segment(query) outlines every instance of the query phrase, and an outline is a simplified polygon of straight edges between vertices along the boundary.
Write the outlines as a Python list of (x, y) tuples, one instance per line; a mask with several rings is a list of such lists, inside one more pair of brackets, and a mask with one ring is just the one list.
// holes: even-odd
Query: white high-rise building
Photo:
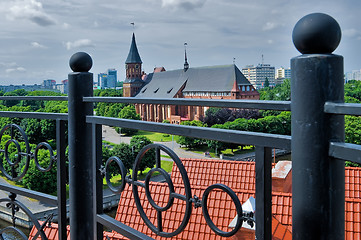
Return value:
[(356, 80), (360, 81), (361, 79), (361, 70), (354, 70), (351, 72), (349, 72), (345, 74), (345, 82), (347, 82), (351, 80)]
[(270, 86), (274, 86), (275, 84), (275, 67), (273, 67), (269, 64), (258, 64), (257, 66), (251, 65), (245, 66), (247, 67), (242, 68), (242, 73), (256, 89), (259, 89), (264, 87), (267, 78), (268, 81)]

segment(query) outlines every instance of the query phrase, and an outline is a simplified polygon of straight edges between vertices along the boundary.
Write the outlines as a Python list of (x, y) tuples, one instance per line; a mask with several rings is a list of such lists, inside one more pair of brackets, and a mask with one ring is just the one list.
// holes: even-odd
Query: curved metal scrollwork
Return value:
[(11, 193), (8, 198), (6, 198), (0, 199), (0, 203), (6, 203), (6, 206), (12, 210), (12, 217), (14, 226), (8, 227), (5, 228), (0, 230), (0, 239), (3, 239), (3, 234), (8, 232), (9, 233), (14, 233), (14, 232), (23, 239), (28, 239), (24, 233), (19, 229), (15, 227), (15, 213), (21, 210), (28, 216), (30, 220), (38, 231), (33, 239), (37, 239), (38, 236), (45, 240), (47, 238), (43, 230), (47, 223), (52, 219), (52, 215), (48, 216), (47, 220), (41, 225), (40, 225), (38, 221), (31, 211), (24, 205), (20, 202), (16, 200), (15, 201), (16, 195), (16, 194)]
[[(8, 179), (13, 181), (17, 181), (23, 178), (28, 170), (31, 158), (33, 158), (36, 166), (39, 171), (45, 172), (49, 171), (52, 167), (56, 159), (53, 150), (49, 144), (45, 142), (39, 143), (35, 149), (34, 153), (31, 152), (29, 143), (28, 138), (24, 130), (19, 126), (15, 124), (9, 124), (1, 129), (0, 134), (0, 142), (1, 142), (6, 131), (10, 131), (10, 138), (5, 144), (4, 149), (0, 149), (0, 153), (3, 153), (7, 163), (11, 168), (11, 173), (8, 172), (4, 166), (3, 159), (0, 159), (0, 170)], [(38, 159), (38, 151), (43, 147), (49, 151), (50, 157), (49, 165), (45, 169), (40, 165)], [(9, 147), (12, 143), (15, 145), (17, 152), (15, 156), (15, 161), (10, 160)], [(23, 158), (25, 158), (24, 165), (22, 168), (20, 173), (16, 173), (15, 170), (19, 165), (22, 161)], [(16, 138), (17, 136), (21, 137), (25, 145), (25, 149), (22, 149), (19, 142)]]
[[(124, 190), (126, 182), (126, 174), (127, 172), (125, 167), (123, 163), (118, 157), (114, 156), (108, 159), (105, 165), (104, 174), (105, 172), (106, 182), (110, 190), (114, 193), (119, 194)], [(115, 162), (118, 166), (120, 170), (120, 174), (122, 179), (122, 182), (120, 186), (118, 187), (114, 187), (111, 182), (110, 180), (111, 178), (109, 169), (110, 165), (113, 162)]]
[[(233, 235), (241, 228), (244, 221), (252, 222), (253, 219), (244, 215), (241, 204), (237, 196), (233, 190), (224, 184), (213, 184), (206, 189), (203, 194), (202, 200), (199, 200), (197, 196), (191, 197), (191, 188), (187, 172), (178, 156), (170, 149), (164, 145), (156, 144), (151, 144), (144, 147), (137, 156), (134, 163), (132, 179), (126, 176), (126, 170), (121, 160), (116, 157), (112, 157), (107, 160), (106, 165), (101, 171), (105, 174), (107, 183), (111, 191), (115, 193), (119, 193), (123, 191), (126, 183), (132, 184), (132, 190), (137, 209), (146, 225), (156, 234), (163, 237), (171, 237), (175, 236), (184, 230), (188, 223), (192, 212), (192, 205), (193, 203), (195, 208), (202, 207), (203, 214), (207, 223), (212, 230), (217, 234), (224, 237), (229, 237)], [(230, 196), (235, 206), (237, 214), (237, 221), (234, 228), (229, 232), (222, 231), (213, 223), (208, 210), (208, 199), (210, 192), (217, 189), (223, 191)], [(164, 232), (162, 225), (162, 213), (171, 208), (176, 198), (185, 202), (186, 208), (182, 221), (178, 228), (172, 232)], [(160, 151), (162, 151), (172, 158), (179, 170), (183, 181), (185, 194), (183, 195), (176, 193), (174, 187), (172, 180), (167, 172), (161, 168)], [(157, 205), (157, 204), (152, 197), (150, 190), (150, 181), (152, 176), (156, 172), (163, 176), (164, 180), (168, 187), (169, 191), (169, 198), (167, 203), (164, 207)], [(155, 150), (156, 166), (147, 173), (144, 181), (138, 181), (138, 178), (137, 174), (142, 160), (146, 153), (153, 149)], [(147, 199), (152, 207), (157, 211), (157, 227), (152, 223), (146, 214), (141, 203), (139, 194), (138, 187), (144, 188)], [(110, 181), (109, 167), (112, 162), (116, 162), (120, 170), (122, 181), (121, 185), (117, 188), (112, 185)]]
[[(151, 144), (144, 147), (138, 154), (134, 163), (132, 180), (133, 186), (133, 194), (137, 208), (142, 218), (148, 227), (154, 232), (160, 236), (165, 237), (172, 237), (180, 233), (187, 225), (189, 221), (191, 214), (192, 210), (191, 193), (191, 189), (188, 176), (186, 171), (181, 161), (177, 155), (170, 149), (164, 145), (156, 144)], [(185, 213), (182, 221), (179, 227), (175, 231), (171, 232), (164, 232), (162, 229), (162, 213), (170, 208), (174, 202), (174, 198), (185, 201), (186, 205)], [(158, 171), (160, 173), (165, 176), (165, 180), (168, 185), (169, 189), (169, 201), (165, 207), (161, 207), (157, 205), (153, 200), (150, 193), (149, 188), (149, 181), (154, 171)], [(168, 174), (161, 168), (160, 153), (161, 150), (170, 156), (174, 162), (177, 166), (181, 174), (184, 186), (185, 195), (175, 193), (173, 184), (171, 179)], [(156, 167), (147, 173), (145, 183), (139, 182), (137, 178), (137, 173), (139, 169), (140, 164), (145, 154), (151, 149), (155, 149), (156, 153)], [(140, 201), (138, 187), (144, 187), (146, 194), (147, 198), (150, 203), (157, 211), (157, 217), (158, 227), (155, 226), (149, 219), (145, 213)]]
[[(203, 194), (202, 201), (202, 208), (203, 214), (207, 223), (212, 230), (217, 234), (223, 237), (229, 237), (235, 234), (242, 226), (243, 221), (243, 217), (239, 217), (243, 215), (242, 206), (238, 198), (233, 190), (227, 186), (223, 184), (213, 184), (206, 189)], [(209, 214), (208, 209), (208, 204), (207, 202), (210, 192), (215, 189), (219, 189), (222, 190), (228, 194), (231, 198), (236, 207), (237, 215), (237, 221), (235, 226), (233, 230), (229, 232), (226, 232), (219, 229), (213, 222)]]

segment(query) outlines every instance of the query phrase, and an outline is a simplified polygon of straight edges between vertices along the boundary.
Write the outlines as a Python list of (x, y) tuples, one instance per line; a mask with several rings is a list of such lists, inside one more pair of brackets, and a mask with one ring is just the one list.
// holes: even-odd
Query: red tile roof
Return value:
[[(236, 161), (223, 160), (207, 159), (182, 159), (182, 163), (187, 171), (191, 186), (200, 186), (207, 187), (213, 184), (217, 183), (221, 183), (226, 185), (235, 191), (238, 190), (255, 190), (255, 166), (254, 162)], [(184, 184), (179, 170), (174, 163), (172, 171), (171, 176), (172, 181), (176, 184)]]
[(348, 198), (361, 198), (360, 188), (361, 178), (361, 168), (351, 167), (346, 167), (345, 170), (345, 197)]
[[(116, 220), (121, 222), (156, 239), (166, 239), (168, 238), (158, 236), (149, 229), (141, 218), (135, 204), (131, 187), (127, 186), (121, 196), (116, 216)], [(210, 207), (209, 211), (213, 221), (218, 227), (224, 231), (232, 231), (227, 227), (235, 217), (236, 213), (234, 205), (228, 195), (223, 192), (215, 191), (209, 195), (208, 202)], [(184, 231), (171, 239), (226, 239), (215, 234), (208, 226), (205, 221), (201, 208), (193, 209), (189, 222)], [(185, 210), (185, 202), (175, 198), (173, 206), (162, 215), (163, 223), (163, 231), (167, 232), (171, 232), (177, 229), (183, 219)], [(168, 199), (168, 189), (167, 185), (159, 183), (151, 183), (150, 187), (154, 201), (160, 206), (165, 206)], [(145, 212), (152, 223), (156, 226), (157, 213), (146, 198), (144, 189), (139, 187), (139, 195)], [(241, 202), (245, 202), (249, 197), (254, 195), (254, 191), (244, 191), (241, 193), (236, 193)], [(192, 195), (201, 196), (206, 188), (195, 186), (192, 189)], [(184, 189), (182, 185), (175, 185), (175, 191), (180, 194), (184, 194)]]
[(290, 230), (279, 222), (275, 217), (272, 217), (272, 239), (275, 240), (292, 240), (292, 234)]
[[(192, 189), (192, 196), (195, 195), (201, 199), (204, 191), (207, 187), (215, 183), (222, 183), (230, 187), (237, 195), (241, 203), (244, 203), (250, 196), (254, 196), (255, 180), (255, 165), (251, 162), (220, 160), (181, 159), (187, 171)], [(361, 200), (359, 196), (361, 169), (347, 167), (345, 171), (346, 190), (345, 211), (345, 239), (350, 240), (361, 239)], [(288, 193), (273, 192), (272, 201), (272, 211), (274, 218), (272, 221), (273, 239), (289, 239), (292, 228), (292, 194)], [(121, 196), (117, 212), (116, 219), (125, 224), (157, 239), (168, 239), (157, 236), (145, 225), (136, 208), (131, 187), (127, 186)], [(228, 226), (235, 216), (235, 212), (230, 199), (224, 200), (227, 195), (223, 192), (211, 194), (208, 202), (210, 207), (209, 212), (215, 224), (225, 231), (229, 231)], [(193, 209), (190, 220), (184, 231), (171, 239), (224, 239), (214, 233), (205, 222), (201, 208)], [(184, 215), (185, 203), (179, 199), (175, 199), (173, 206), (163, 214), (163, 231), (174, 231), (179, 225)], [(168, 198), (167, 193), (168, 189), (165, 184), (157, 183), (151, 183), (151, 192), (154, 199), (160, 206), (164, 206)], [(154, 224), (156, 220), (156, 213), (147, 200), (143, 188), (139, 187), (139, 193), (145, 212)], [(174, 164), (171, 178), (175, 186), (175, 191), (181, 194), (184, 194), (183, 182), (178, 168)], [(111, 240), (126, 239), (116, 233), (105, 233)]]

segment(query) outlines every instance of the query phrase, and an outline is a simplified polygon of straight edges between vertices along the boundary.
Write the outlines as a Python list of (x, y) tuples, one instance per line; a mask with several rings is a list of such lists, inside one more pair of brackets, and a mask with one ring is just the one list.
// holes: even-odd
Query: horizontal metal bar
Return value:
[(361, 116), (361, 104), (353, 103), (342, 103), (326, 102), (324, 106), (324, 112), (327, 113), (337, 114), (344, 115), (356, 115)]
[(57, 206), (58, 202), (57, 197), (39, 192), (14, 186), (7, 184), (0, 183), (0, 189), (4, 191), (10, 192), (23, 196), (38, 200), (52, 205)]
[(332, 142), (330, 143), (329, 152), (329, 156), (339, 159), (347, 160), (350, 161), (361, 164), (361, 145), (347, 143), (337, 142)]
[(242, 131), (212, 128), (188, 126), (184, 125), (179, 125), (164, 123), (148, 122), (136, 120), (113, 118), (94, 116), (87, 116), (86, 120), (89, 123), (102, 124), (112, 126), (142, 130), (153, 132), (157, 132), (199, 138), (233, 143), (242, 144), (246, 144), (290, 150), (291, 148), (291, 136), (272, 134), (253, 132)]
[(199, 106), (219, 107), (230, 108), (258, 109), (267, 110), (291, 111), (290, 101), (274, 101), (252, 100), (236, 100), (214, 99), (198, 99), (176, 98), (165, 99), (159, 98), (150, 98), (122, 97), (84, 97), (83, 100), (85, 102), (105, 102), (116, 103), (151, 104), (174, 105)]
[(24, 112), (6, 111), (0, 111), (0, 117), (20, 118), (29, 118), (42, 119), (59, 120), (63, 120), (67, 121), (68, 119), (68, 114), (59, 113), (55, 113), (37, 112)]
[(144, 182), (134, 181), (135, 182), (131, 182), (136, 186), (137, 186), (145, 188), (145, 183)]
[(128, 238), (136, 240), (154, 240), (154, 239), (130, 227), (120, 222), (105, 214), (98, 214), (97, 217), (97, 222), (115, 231)]
[(66, 96), (0, 96), (0, 100), (23, 100), (32, 101), (30, 100), (37, 101), (68, 101), (68, 97)]
[(186, 200), (186, 196), (184, 195), (182, 195), (178, 193), (172, 193), (171, 196), (172, 197), (185, 201)]

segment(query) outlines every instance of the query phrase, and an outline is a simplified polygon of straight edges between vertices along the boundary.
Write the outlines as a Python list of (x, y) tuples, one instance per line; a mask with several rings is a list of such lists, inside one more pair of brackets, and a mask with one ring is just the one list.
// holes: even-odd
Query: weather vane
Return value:
[(135, 23), (133, 22), (129, 23), (133, 26), (133, 32), (135, 28)]

